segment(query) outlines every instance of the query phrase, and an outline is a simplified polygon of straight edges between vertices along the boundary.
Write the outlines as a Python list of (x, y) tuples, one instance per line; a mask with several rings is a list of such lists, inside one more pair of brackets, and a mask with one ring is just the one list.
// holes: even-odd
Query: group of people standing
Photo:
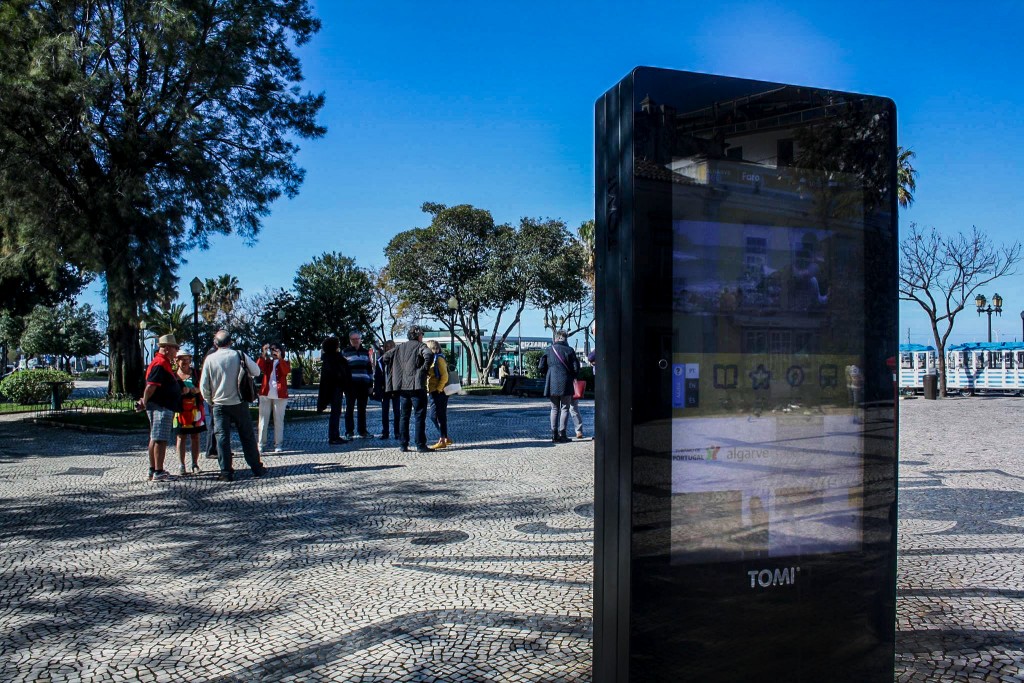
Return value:
[[(267, 473), (260, 457), (267, 452), (270, 424), (273, 420), (275, 453), (284, 452), (285, 410), (289, 399), (287, 380), (291, 367), (280, 344), (265, 344), (257, 361), (234, 348), (230, 332), (219, 330), (199, 376), (190, 353), (181, 350), (173, 334), (159, 337), (157, 352), (147, 369), (145, 392), (136, 407), (147, 412), (150, 421), (149, 480), (163, 480), (171, 476), (164, 468), (168, 442), (176, 435), (181, 475), (187, 474), (186, 456), (191, 445), (191, 473), (200, 472), (200, 433), (211, 431), (209, 454), (218, 458), (220, 481), (232, 481), (234, 476), (230, 445), (232, 427), (237, 432), (245, 460), (257, 478)], [(442, 349), (436, 340), (423, 341), (424, 329), (413, 325), (404, 344), (386, 341), (378, 354), (363, 346), (361, 333), (353, 331), (344, 350), (336, 336), (327, 337), (322, 346), (322, 365), (317, 404), (318, 413), (329, 408), (328, 443), (335, 446), (357, 438), (396, 439), (402, 452), (442, 450), (454, 444), (448, 430), (448, 397), (454, 388)], [(577, 403), (582, 395), (579, 358), (561, 330), (538, 364), (545, 377), (544, 395), (550, 398), (552, 442), (565, 442), (569, 415), (576, 421), (576, 438), (583, 438), (583, 423)], [(369, 398), (382, 402), (382, 432), (375, 436), (368, 431), (366, 411)], [(258, 431), (252, 425), (246, 383), (258, 377)], [(439, 433), (439, 440), (429, 447), (425, 435), (429, 404), (429, 419)], [(341, 431), (342, 405), (345, 409), (344, 435)]]
[[(328, 442), (333, 445), (342, 444), (353, 438), (374, 438), (367, 430), (366, 413), (367, 401), (371, 396), (382, 404), (382, 431), (378, 438), (399, 440), (401, 451), (408, 451), (412, 445), (421, 452), (446, 448), (454, 443), (449, 437), (447, 415), (449, 375), (446, 359), (436, 341), (423, 342), (423, 329), (414, 325), (408, 332), (408, 340), (400, 345), (387, 340), (379, 354), (373, 354), (362, 346), (361, 333), (350, 333), (348, 347), (341, 349), (337, 337), (327, 337), (322, 346), (322, 364), (317, 406), (318, 412), (330, 408), (328, 427)], [(430, 419), (441, 435), (438, 442), (428, 448), (426, 440), (426, 423), (428, 402), (430, 406)], [(343, 397), (345, 401), (345, 435), (340, 433), (340, 419)]]
[[(263, 477), (267, 471), (261, 460), (261, 451), (248, 409), (249, 399), (245, 394), (244, 378), (264, 375), (259, 393), (261, 417), (275, 415), (275, 440), (279, 451), (283, 433), (283, 410), (288, 397), (284, 379), (287, 375), (287, 364), (280, 349), (275, 353), (269, 345), (265, 346), (259, 364), (242, 352), (232, 349), (233, 339), (227, 330), (219, 330), (214, 337), (214, 349), (207, 355), (199, 382), (189, 354), (181, 350), (174, 335), (162, 335), (158, 341), (158, 350), (147, 369), (145, 390), (136, 408), (147, 412), (150, 423), (149, 462), (149, 479), (160, 481), (169, 478), (169, 473), (164, 469), (167, 445), (173, 433), (177, 432), (177, 446), (182, 475), (186, 474), (186, 445), (192, 445), (192, 473), (199, 473), (199, 435), (212, 427), (211, 453), (215, 449), (220, 469), (218, 477), (221, 481), (232, 481), (234, 477), (230, 441), (231, 427), (237, 431), (245, 460), (256, 477)], [(261, 419), (260, 438), (264, 449), (267, 432), (265, 421)]]

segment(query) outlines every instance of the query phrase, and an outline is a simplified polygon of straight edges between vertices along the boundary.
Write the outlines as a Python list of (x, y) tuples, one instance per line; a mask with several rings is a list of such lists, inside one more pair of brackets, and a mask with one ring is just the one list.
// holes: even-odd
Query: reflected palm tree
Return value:
[(914, 193), (916, 190), (916, 177), (918, 173), (912, 164), (912, 159), (916, 158), (916, 153), (910, 149), (906, 149), (902, 146), (898, 146), (897, 153), (897, 167), (898, 201), (900, 207), (905, 208), (909, 207), (914, 201)]

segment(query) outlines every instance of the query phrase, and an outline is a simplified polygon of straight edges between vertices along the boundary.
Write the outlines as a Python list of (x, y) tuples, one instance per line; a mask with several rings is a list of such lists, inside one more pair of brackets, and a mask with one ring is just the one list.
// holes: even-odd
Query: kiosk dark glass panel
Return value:
[(891, 361), (897, 349), (895, 106), (886, 98), (641, 67), (597, 103), (598, 395), (595, 681), (892, 681), (895, 579), (896, 408)]

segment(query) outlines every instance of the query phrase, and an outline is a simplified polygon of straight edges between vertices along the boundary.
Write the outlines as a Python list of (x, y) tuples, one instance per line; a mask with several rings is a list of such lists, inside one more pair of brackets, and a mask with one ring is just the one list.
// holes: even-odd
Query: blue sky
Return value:
[[(397, 2), (385, 3), (318, 2), (323, 29), (301, 52), (309, 90), (326, 93), (326, 138), (304, 142), (299, 160), (308, 173), (299, 198), (277, 202), (254, 247), (245, 246), (238, 237), (215, 238), (209, 252), (192, 252), (180, 270), (183, 292), (193, 275), (237, 274), (245, 292), (290, 285), (297, 267), (324, 251), (340, 251), (367, 266), (384, 264), (383, 248), (395, 233), (428, 223), (421, 202), (468, 203), (491, 210), (497, 222), (516, 222), (522, 216), (562, 218), (573, 228), (593, 214), (593, 106), (595, 99), (637, 65), (649, 65), (871, 93), (893, 98), (898, 106), (900, 143), (916, 150), (919, 175), (916, 204), (900, 214), (903, 228), (912, 221), (952, 233), (975, 225), (999, 242), (1017, 239), (1022, 208), (1024, 133), (1018, 124), (1024, 99), (1019, 72), (1019, 29), (1024, 23), (1024, 3), (893, 2), (549, 2), (514, 3)], [(1023, 276), (1004, 278), (984, 293), (1000, 292), (1007, 314), (992, 321), (997, 340), (1020, 338), (1024, 295)], [(927, 322), (915, 304), (903, 304), (900, 340), (929, 341)], [(953, 341), (983, 339), (986, 320), (968, 309), (958, 319)], [(535, 315), (524, 321), (523, 334), (542, 334), (542, 325)], [(83, 300), (98, 303), (97, 288), (92, 287)]]

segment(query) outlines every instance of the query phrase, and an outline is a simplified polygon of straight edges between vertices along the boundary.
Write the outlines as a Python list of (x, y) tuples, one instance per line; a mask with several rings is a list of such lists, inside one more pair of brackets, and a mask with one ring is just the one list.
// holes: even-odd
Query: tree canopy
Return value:
[[(477, 371), (484, 379), (528, 303), (543, 307), (556, 306), (582, 295), (584, 251), (560, 220), (522, 218), (517, 229), (507, 224), (496, 225), (490, 212), (470, 205), (449, 206), (426, 202), (421, 208), (433, 217), (429, 227), (411, 229), (396, 235), (385, 249), (391, 281), (406, 302), (449, 329), (455, 319), (455, 336), (467, 346)], [(456, 304), (454, 310), (449, 308), (449, 301)]]
[(96, 326), (96, 318), (89, 304), (78, 306), (69, 302), (55, 307), (38, 306), (26, 316), (24, 322), (24, 329), (21, 335), (20, 344), (25, 353), (32, 355), (44, 354), (62, 357), (66, 368), (70, 358), (87, 356), (99, 353), (102, 342), (102, 336)]
[(327, 336), (334, 335), (345, 341), (350, 331), (354, 329), (361, 330), (368, 339), (372, 337), (371, 312), (371, 285), (366, 272), (358, 267), (354, 259), (336, 252), (326, 253), (299, 267), (294, 282), (294, 299), (290, 302), (283, 300), (277, 303), (285, 310), (294, 343), (304, 348), (318, 348)]
[(236, 232), (248, 241), (255, 238), (273, 200), (297, 194), (304, 172), (295, 164), (296, 138), (317, 138), (326, 131), (316, 121), (324, 96), (302, 92), (297, 85), (304, 79), (294, 46), (304, 44), (320, 27), (306, 0), (71, 0), (13, 0), (0, 6), (0, 173), (0, 216), (10, 221), (13, 241), (32, 247), (50, 263), (67, 263), (103, 277), (108, 309), (112, 391), (141, 391), (142, 372), (137, 323), (141, 310), (173, 286), (178, 265), (187, 249), (208, 246), (209, 235)]

